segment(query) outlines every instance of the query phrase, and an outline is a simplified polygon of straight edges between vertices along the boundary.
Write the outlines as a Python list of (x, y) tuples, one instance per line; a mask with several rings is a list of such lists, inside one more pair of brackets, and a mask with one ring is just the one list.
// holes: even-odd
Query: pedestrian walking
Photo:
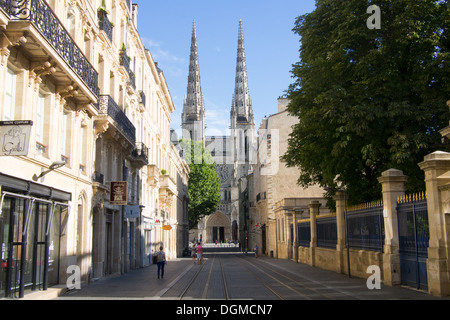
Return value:
[(191, 251), (191, 255), (193, 263), (194, 264), (195, 264), (196, 254), (196, 247), (195, 242), (192, 246)]
[(158, 279), (159, 279), (161, 275), (161, 278), (164, 278), (164, 269), (166, 262), (166, 256), (162, 246), (160, 246), (160, 251), (156, 253), (156, 260), (158, 269), (157, 271)]
[(255, 254), (255, 258), (258, 258), (258, 247), (256, 243), (255, 244), (253, 248), (253, 250)]
[(202, 264), (203, 258), (203, 249), (200, 242), (198, 242), (198, 244), (196, 248), (197, 258), (198, 264)]

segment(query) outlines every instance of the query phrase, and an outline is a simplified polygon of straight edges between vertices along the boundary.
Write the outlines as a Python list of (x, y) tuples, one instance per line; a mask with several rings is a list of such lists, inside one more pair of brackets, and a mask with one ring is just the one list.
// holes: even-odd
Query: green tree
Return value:
[(189, 183), (188, 189), (190, 201), (188, 207), (189, 225), (190, 229), (195, 228), (199, 220), (203, 217), (214, 213), (220, 201), (220, 188), (221, 182), (219, 177), (216, 172), (214, 163), (211, 155), (203, 146), (204, 143), (186, 139), (184, 140), (180, 140), (180, 144), (184, 152), (190, 168)]
[[(381, 198), (380, 187), (377, 179), (385, 169), (395, 168), (403, 170), (409, 177), (407, 191), (418, 191), (424, 188), (424, 175), (416, 164), (422, 161), (424, 156), (439, 149), (444, 151), (439, 130), (448, 125), (449, 111), (445, 102), (450, 98), (449, 11), (449, 1), (415, 0), (384, 0), (372, 1), (350, 0), (316, 0), (316, 10), (308, 14), (298, 17), (293, 31), (301, 37), (300, 61), (293, 66), (292, 72), (295, 82), (288, 88), (288, 95), (291, 100), (288, 111), (300, 119), (300, 123), (293, 128), (287, 152), (283, 157), (288, 166), (301, 168), (299, 183), (304, 186), (317, 183), (324, 187), (337, 188), (337, 181), (346, 186), (351, 202), (370, 201)], [(381, 10), (381, 29), (368, 29), (367, 22), (371, 14), (366, 11), (371, 4), (378, 5)]]

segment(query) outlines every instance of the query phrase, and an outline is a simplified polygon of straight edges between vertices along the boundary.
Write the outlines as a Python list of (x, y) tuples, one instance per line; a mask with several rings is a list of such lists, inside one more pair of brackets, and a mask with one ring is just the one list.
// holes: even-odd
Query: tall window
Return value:
[(36, 147), (38, 154), (44, 155), (47, 154), (48, 148), (48, 135), (46, 129), (46, 127), (48, 131), (48, 123), (47, 118), (49, 113), (47, 106), (47, 102), (49, 98), (44, 95), (41, 91), (39, 94), (37, 105), (36, 128)]
[(80, 160), (80, 171), (84, 174), (86, 174), (86, 169), (87, 149), (87, 129), (85, 123), (81, 125), (80, 133), (80, 137), (79, 141), (81, 142), (79, 155), (80, 157), (79, 162)]
[(15, 114), (16, 80), (16, 74), (11, 70), (8, 67), (5, 80), (5, 95), (3, 113), (3, 120), (8, 121), (15, 120)]
[(70, 148), (71, 128), (70, 113), (64, 109), (62, 117), (61, 130), (61, 140), (60, 149), (61, 157), (61, 161), (65, 161), (69, 166), (70, 154)]

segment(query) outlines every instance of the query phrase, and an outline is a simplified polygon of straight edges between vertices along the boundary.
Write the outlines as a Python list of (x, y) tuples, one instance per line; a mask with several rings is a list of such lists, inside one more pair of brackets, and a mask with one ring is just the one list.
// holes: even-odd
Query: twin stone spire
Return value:
[[(194, 20), (193, 24), (191, 41), (190, 60), (187, 93), (184, 100), (182, 119), (183, 138), (190, 138), (197, 141), (201, 141), (205, 142), (205, 109), (204, 100), (201, 87), (199, 60), (197, 41), (196, 25)], [(243, 125), (247, 125), (254, 126), (252, 103), (249, 93), (246, 60), (244, 42), (242, 19), (239, 24), (239, 30), (236, 69), (235, 88), (233, 95), (231, 111), (231, 128), (232, 130)]]

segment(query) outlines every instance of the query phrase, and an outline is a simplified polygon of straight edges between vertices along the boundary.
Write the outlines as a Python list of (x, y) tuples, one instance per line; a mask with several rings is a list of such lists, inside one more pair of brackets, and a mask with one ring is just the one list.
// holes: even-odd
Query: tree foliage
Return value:
[(220, 201), (220, 179), (215, 170), (215, 165), (209, 152), (203, 148), (203, 143), (191, 140), (181, 140), (180, 144), (185, 153), (190, 169), (188, 193), (190, 200), (188, 205), (189, 229), (195, 228), (199, 220), (203, 217), (214, 213)]
[[(287, 92), (291, 102), (288, 108), (289, 112), (300, 119), (300, 123), (293, 128), (287, 152), (283, 158), (289, 166), (297, 166), (302, 170), (298, 181), (303, 187), (316, 183), (324, 187), (336, 188), (338, 182), (346, 186), (352, 202), (370, 201), (381, 198), (380, 187), (377, 179), (385, 169), (395, 168), (403, 170), (408, 177), (407, 191), (417, 191), (424, 188), (424, 176), (417, 164), (422, 161), (424, 156), (439, 149), (445, 151), (439, 131), (448, 125), (449, 113), (446, 102), (450, 97), (450, 37), (449, 2), (432, 0), (384, 0), (372, 1), (350, 0), (316, 0), (316, 10), (308, 14), (298, 17), (293, 31), (301, 37), (300, 61), (293, 66), (292, 73), (295, 80)], [(381, 10), (381, 29), (368, 29), (366, 23), (370, 15), (366, 11), (371, 4), (377, 4)]]

